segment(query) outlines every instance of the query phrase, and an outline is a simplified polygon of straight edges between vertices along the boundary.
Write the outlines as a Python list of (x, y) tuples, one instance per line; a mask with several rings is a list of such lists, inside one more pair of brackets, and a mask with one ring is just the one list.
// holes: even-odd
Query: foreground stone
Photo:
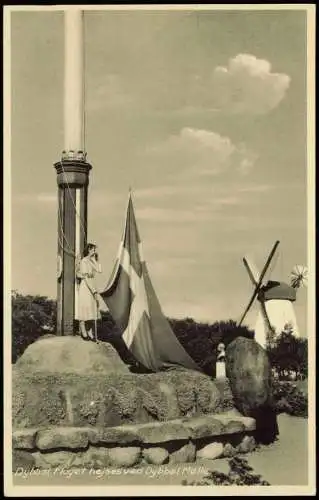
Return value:
[(176, 450), (171, 452), (170, 455), (169, 459), (169, 463), (177, 463), (175, 464), (182, 463), (193, 462), (195, 461), (196, 453), (196, 447), (194, 443), (190, 442), (188, 442)]
[(16, 362), (16, 368), (22, 369), (33, 370), (38, 372), (69, 373), (96, 374), (101, 373), (120, 372), (129, 373), (128, 367), (121, 359), (114, 348), (108, 343), (101, 342), (97, 343), (93, 342), (85, 342), (78, 336), (53, 336), (40, 339), (30, 345)]
[(165, 372), (144, 374), (131, 373), (112, 346), (107, 343), (84, 342), (81, 338), (69, 336), (64, 337), (52, 336), (40, 339), (29, 346), (13, 367), (12, 380), (12, 419), (14, 428), (85, 427), (89, 426), (103, 428), (120, 426), (133, 423), (168, 422), (188, 416), (197, 417), (222, 412), (225, 407), (231, 407), (232, 403), (223, 389), (225, 385), (219, 385), (205, 374), (189, 370), (170, 370)]
[(223, 453), (223, 457), (225, 457), (230, 458), (236, 455), (236, 448), (229, 443), (226, 443), (224, 446)]
[(272, 378), (270, 361), (266, 352), (255, 340), (239, 337), (230, 343), (226, 350), (226, 370), (232, 393), (235, 406), (244, 416), (253, 417), (256, 421), (256, 435), (261, 442), (273, 442), (278, 433), (278, 428), (276, 416), (272, 401)]
[(224, 426), (222, 422), (217, 418), (206, 416), (208, 417), (202, 417), (185, 420), (183, 421), (183, 425), (190, 431), (190, 435), (192, 439), (196, 439), (211, 436), (217, 436), (224, 432)]
[(119, 426), (103, 428), (95, 427), (52, 427), (48, 429), (35, 428), (25, 429), (15, 429), (13, 433), (13, 447), (26, 450), (36, 448), (44, 451), (49, 449), (62, 448), (76, 449), (86, 448), (88, 444), (101, 446), (106, 445), (142, 445), (146, 446), (181, 441), (197, 440), (202, 438), (217, 437), (223, 435), (241, 433), (254, 430), (255, 422), (253, 418), (243, 417), (237, 412), (228, 412), (224, 414), (210, 415), (203, 417), (188, 418), (165, 422), (154, 422), (143, 424), (126, 424)]
[(112, 444), (127, 445), (133, 443), (140, 443), (141, 441), (140, 437), (137, 431), (139, 426), (126, 426), (124, 425), (120, 427), (112, 427), (108, 428), (96, 429), (92, 428), (88, 430), (88, 438), (91, 444)]
[(256, 427), (256, 423), (254, 418), (245, 416), (243, 416), (238, 410), (234, 409), (227, 412), (216, 415), (215, 418), (225, 426), (227, 426), (229, 422), (235, 423), (233, 422), (240, 423), (242, 427), (243, 426), (241, 430), (245, 429), (247, 431), (254, 431)]
[(12, 442), (13, 448), (20, 449), (24, 449), (26, 450), (35, 448), (36, 444), (36, 437), (38, 430), (36, 429), (18, 429), (20, 430), (16, 430), (13, 434), (13, 438)]
[(31, 453), (29, 453), (26, 451), (13, 449), (12, 456), (12, 465), (13, 471), (14, 471), (21, 469), (25, 469), (23, 470), (30, 469), (36, 465), (35, 459), (34, 458)]
[[(28, 347), (13, 369), (13, 445), (16, 455), (14, 466), (19, 466), (24, 460), (27, 467), (34, 462), (37, 467), (46, 468), (63, 466), (68, 467), (102, 467), (106, 466), (127, 467), (145, 463), (185, 463), (195, 461), (196, 453), (213, 459), (221, 456), (225, 445), (241, 444), (240, 451), (253, 447), (252, 443), (242, 439), (247, 432), (253, 431), (255, 422), (248, 410), (245, 418), (236, 410), (225, 412), (224, 408), (232, 408), (222, 389), (206, 375), (188, 370), (180, 370), (144, 375), (130, 373), (111, 345), (88, 343), (77, 337), (54, 337), (43, 338)], [(233, 356), (236, 365), (242, 353), (237, 348)]]
[(255, 450), (256, 446), (256, 442), (253, 436), (248, 436), (246, 435), (243, 439), (241, 443), (236, 448), (239, 453), (249, 453)]
[(117, 467), (131, 467), (138, 463), (141, 453), (141, 449), (138, 447), (125, 447), (121, 448), (117, 447), (115, 448), (110, 448), (108, 453), (110, 462), (111, 465)]
[(212, 443), (205, 446), (197, 451), (196, 456), (196, 458), (203, 459), (210, 459), (212, 460), (221, 457), (223, 453), (224, 447), (222, 443), (216, 442), (217, 443)]
[(169, 442), (177, 440), (187, 440), (190, 438), (191, 434), (189, 430), (186, 426), (183, 426), (181, 421), (172, 421), (170, 422), (157, 422), (155, 423), (136, 426), (136, 432), (141, 442), (147, 444), (151, 444)]
[(143, 450), (143, 457), (147, 463), (155, 465), (161, 465), (168, 462), (169, 458), (169, 453), (165, 448), (159, 447), (151, 447), (153, 448), (148, 448)]
[(63, 427), (59, 428), (55, 428), (44, 430), (39, 430), (37, 434), (36, 443), (37, 448), (41, 450), (47, 450), (57, 448), (68, 448), (73, 449), (86, 448), (88, 445), (88, 435), (91, 431), (81, 428), (76, 428)]
[[(214, 459), (223, 456), (232, 456), (237, 453), (246, 453), (251, 451), (257, 446), (252, 436), (244, 435), (247, 431), (244, 424), (245, 420), (237, 411), (223, 414), (211, 415), (204, 417), (183, 419), (166, 422), (157, 422), (145, 424), (127, 425), (110, 428), (78, 427), (52, 427), (48, 429), (16, 429), (13, 434), (14, 470), (18, 467), (30, 468), (34, 465), (42, 469), (47, 469), (51, 467), (89, 467), (98, 468), (110, 466), (119, 467), (131, 467), (138, 464), (146, 463), (155, 465), (194, 462), (196, 458), (205, 458)], [(249, 419), (249, 425), (252, 429), (253, 419)]]

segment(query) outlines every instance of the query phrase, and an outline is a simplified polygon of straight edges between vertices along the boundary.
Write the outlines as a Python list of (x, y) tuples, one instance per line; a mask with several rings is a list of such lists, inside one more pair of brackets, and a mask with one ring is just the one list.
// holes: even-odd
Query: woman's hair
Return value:
[(83, 254), (84, 257), (87, 256), (92, 248), (96, 248), (96, 245), (92, 243), (88, 243), (85, 248)]

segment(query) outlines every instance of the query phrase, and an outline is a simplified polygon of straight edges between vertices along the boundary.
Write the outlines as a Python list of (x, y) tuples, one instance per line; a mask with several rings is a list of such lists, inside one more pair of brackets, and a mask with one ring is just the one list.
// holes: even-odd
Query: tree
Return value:
[[(168, 319), (176, 336), (185, 349), (198, 365), (210, 376), (214, 376), (216, 367), (217, 347), (219, 343), (224, 343), (226, 347), (233, 340), (239, 336), (253, 338), (255, 333), (244, 326), (238, 327), (235, 321), (231, 320), (223, 321), (217, 321), (212, 324), (197, 322), (191, 318), (187, 317), (183, 319)], [(57, 307), (55, 301), (41, 295), (23, 295), (13, 290), (12, 295), (12, 359), (14, 363), (29, 345), (43, 335), (55, 333), (56, 328), (56, 317)], [(98, 338), (102, 341), (111, 343), (124, 361), (139, 370), (140, 366), (131, 353), (123, 340), (119, 330), (109, 312), (102, 313), (102, 321), (98, 323)]]
[(33, 295), (23, 295), (14, 290), (12, 293), (12, 362), (15, 363), (19, 356), (23, 353), (27, 346), (43, 335), (53, 333), (56, 327), (56, 301), (50, 299), (41, 295), (31, 296)]
[(268, 348), (269, 355), (272, 365), (277, 371), (281, 379), (287, 377), (289, 372), (291, 371), (295, 372), (297, 376), (307, 377), (308, 357), (308, 348), (307, 339), (297, 338), (293, 335), (293, 328), (288, 324), (276, 339), (273, 346)]
[(239, 336), (250, 338), (254, 338), (254, 332), (245, 326), (238, 326), (236, 322), (232, 320), (222, 321), (217, 321), (212, 324), (196, 322), (191, 318), (187, 318), (178, 320), (174, 319), (169, 320), (172, 328), (177, 337), (187, 352), (206, 373), (211, 376), (215, 376), (217, 353), (217, 348), (218, 344), (222, 343), (226, 346), (233, 340)]

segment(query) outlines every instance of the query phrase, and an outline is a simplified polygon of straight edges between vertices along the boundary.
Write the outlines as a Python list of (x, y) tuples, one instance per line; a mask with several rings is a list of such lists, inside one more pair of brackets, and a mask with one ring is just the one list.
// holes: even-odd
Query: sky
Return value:
[[(188, 11), (85, 11), (85, 146), (91, 165), (88, 213), (88, 240), (98, 244), (103, 273), (97, 284), (103, 290), (112, 271), (122, 233), (129, 185), (132, 189), (136, 217), (151, 278), (165, 314), (174, 318), (192, 317), (198, 321), (239, 320), (250, 298), (252, 287), (242, 261), (244, 255), (251, 256), (257, 267), (261, 269), (275, 241), (280, 240), (279, 251), (269, 278), (288, 281), (294, 264), (307, 265), (306, 13), (301, 11)], [(41, 12), (13, 12), (11, 19), (11, 163), (12, 243), (12, 288), (24, 293), (56, 297), (57, 201), (56, 173), (52, 164), (60, 159), (63, 145), (63, 12), (46, 10)], [(307, 291), (300, 289), (295, 308), (302, 335), (306, 336)], [(247, 325), (254, 326), (258, 308), (256, 303), (246, 318)]]

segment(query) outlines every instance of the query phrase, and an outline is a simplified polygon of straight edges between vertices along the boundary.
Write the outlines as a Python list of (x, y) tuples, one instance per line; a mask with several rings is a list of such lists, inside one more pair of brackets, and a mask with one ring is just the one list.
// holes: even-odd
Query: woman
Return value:
[(92, 333), (92, 327), (87, 330), (86, 327), (87, 323), (97, 322), (95, 321), (101, 318), (99, 307), (98, 294), (94, 282), (95, 275), (97, 272), (101, 272), (101, 266), (98, 260), (97, 247), (95, 244), (89, 243), (84, 251), (84, 255), (79, 264), (76, 276), (81, 280), (78, 291), (78, 308), (76, 318), (79, 322), (80, 328), (80, 333), (83, 339), (89, 339), (94, 340), (94, 337)]

